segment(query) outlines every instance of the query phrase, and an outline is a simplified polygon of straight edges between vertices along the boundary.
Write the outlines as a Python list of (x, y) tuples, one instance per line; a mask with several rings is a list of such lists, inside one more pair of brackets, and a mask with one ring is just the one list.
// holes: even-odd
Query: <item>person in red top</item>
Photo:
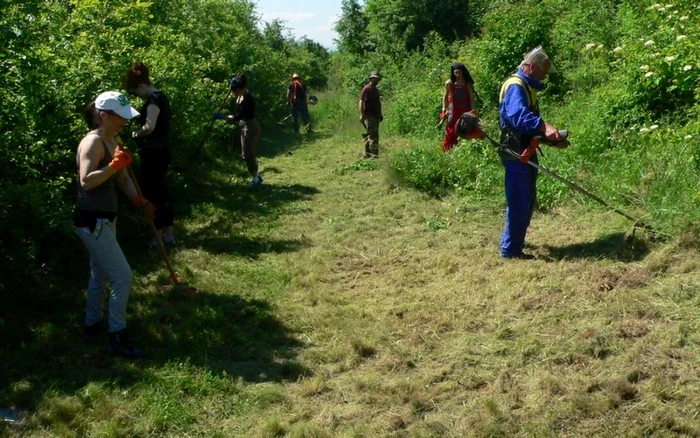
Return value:
[(369, 83), (362, 89), (359, 102), (360, 120), (367, 132), (364, 134), (365, 146), (364, 158), (374, 158), (378, 157), (379, 151), (379, 124), (383, 119), (381, 107), (380, 94), (376, 84), (381, 80), (381, 76), (378, 71), (373, 71), (369, 76)]
[(451, 66), (451, 74), (450, 79), (445, 82), (445, 90), (442, 101), (441, 122), (447, 117), (447, 126), (445, 132), (445, 137), (442, 144), (442, 152), (448, 152), (459, 140), (455, 130), (455, 126), (461, 115), (467, 112), (475, 111), (475, 95), (473, 87), (473, 80), (465, 65), (461, 63), (456, 63)]
[(292, 76), (292, 82), (288, 88), (286, 104), (291, 107), (294, 133), (298, 133), (300, 128), (299, 119), (301, 116), (307, 133), (313, 133), (310, 117), (308, 109), (309, 99), (306, 88), (302, 81), (301, 77), (296, 72)]

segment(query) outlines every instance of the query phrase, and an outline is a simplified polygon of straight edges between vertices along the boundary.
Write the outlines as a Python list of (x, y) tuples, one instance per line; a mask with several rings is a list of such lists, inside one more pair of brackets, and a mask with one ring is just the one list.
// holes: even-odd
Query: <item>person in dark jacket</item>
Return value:
[(240, 139), (242, 155), (246, 163), (249, 172), (252, 178), (249, 184), (251, 188), (259, 186), (263, 183), (263, 179), (259, 174), (259, 168), (256, 156), (256, 146), (261, 134), (260, 126), (255, 115), (255, 98), (250, 92), (247, 87), (247, 77), (242, 74), (231, 79), (229, 83), (230, 87), (236, 98), (236, 109), (234, 114), (226, 114), (218, 112), (214, 114), (214, 118), (224, 120), (230, 123), (237, 122), (241, 127), (241, 134)]
[(364, 158), (376, 158), (379, 154), (379, 123), (383, 121), (380, 94), (377, 85), (381, 79), (380, 73), (376, 71), (372, 71), (369, 76), (369, 82), (362, 90), (360, 94), (359, 104), (360, 120), (366, 130), (364, 137), (365, 147)]
[[(173, 230), (174, 216), (174, 208), (168, 187), (168, 172), (171, 159), (170, 129), (171, 125), (171, 112), (169, 100), (165, 94), (153, 86), (149, 77), (149, 70), (146, 65), (141, 62), (134, 62), (134, 68), (127, 71), (126, 88), (129, 93), (141, 97), (144, 102), (137, 120), (141, 128), (131, 133), (137, 145), (141, 163), (140, 179), (143, 195), (155, 204), (155, 213), (154, 224), (163, 243), (172, 245), (176, 243)], [(155, 237), (149, 242), (149, 247), (156, 248), (158, 244)]]
[[(502, 86), (500, 94), (499, 119), (501, 130), (501, 143), (521, 155), (535, 135), (543, 135), (549, 140), (560, 142), (561, 138), (557, 129), (540, 117), (536, 93), (543, 88), (542, 82), (547, 75), (554, 70), (550, 59), (540, 46), (527, 54), (519, 66), (516, 74), (507, 79)], [(535, 257), (523, 252), (523, 246), (536, 201), (536, 191), (537, 169), (507, 154), (501, 154), (502, 162), (505, 169), (505, 192), (507, 204), (504, 230), (501, 238), (500, 255), (504, 258), (513, 258), (530, 259)], [(536, 152), (530, 160), (537, 163)]]

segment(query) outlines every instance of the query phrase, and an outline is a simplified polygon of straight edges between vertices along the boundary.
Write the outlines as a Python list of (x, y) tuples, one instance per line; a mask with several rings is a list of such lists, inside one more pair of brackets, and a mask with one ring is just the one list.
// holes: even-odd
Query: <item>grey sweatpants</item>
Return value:
[(93, 325), (103, 320), (103, 301), (107, 283), (111, 284), (111, 291), (109, 297), (109, 332), (114, 333), (127, 327), (125, 317), (133, 276), (131, 269), (116, 239), (116, 224), (106, 219), (97, 219), (95, 229), (92, 233), (88, 227), (75, 228), (76, 233), (85, 246), (89, 254), (91, 273), (87, 293), (85, 325)]

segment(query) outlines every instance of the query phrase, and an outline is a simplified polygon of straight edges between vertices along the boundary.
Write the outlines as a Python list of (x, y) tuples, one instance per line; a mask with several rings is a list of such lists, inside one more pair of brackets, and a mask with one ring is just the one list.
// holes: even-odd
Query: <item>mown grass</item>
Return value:
[(382, 138), (382, 157), (368, 165), (358, 159), (362, 148), (358, 123), (339, 123), (340, 105), (332, 118), (322, 118), (324, 98), (315, 111), (319, 133), (314, 137), (269, 136), (260, 148), (265, 184), (260, 191), (246, 191), (242, 166), (222, 158), (178, 181), (180, 249), (172, 255), (174, 265), (201, 293), (194, 300), (162, 293), (155, 285), (168, 281), (158, 256), (142, 250), (148, 229), (136, 217), (125, 216), (120, 231), (137, 279), (129, 310), (131, 325), (150, 357), (138, 362), (110, 358), (101, 345), (86, 345), (79, 336), (87, 261), (75, 255), (76, 268), (51, 287), (53, 299), (44, 291), (32, 291), (46, 302), (17, 301), (17, 317), (4, 322), (0, 405), (22, 410), (21, 424), (0, 426), (4, 436), (221, 436), (261, 437), (670, 436), (700, 434), (698, 372), (700, 263), (692, 241), (652, 242), (641, 233), (632, 234), (628, 221), (601, 209), (566, 206), (535, 215), (528, 239), (535, 261), (502, 261), (497, 249), (502, 223), (502, 199), (470, 195), (468, 190), (437, 199), (398, 184), (389, 171), (391, 156), (418, 142), (397, 137)]

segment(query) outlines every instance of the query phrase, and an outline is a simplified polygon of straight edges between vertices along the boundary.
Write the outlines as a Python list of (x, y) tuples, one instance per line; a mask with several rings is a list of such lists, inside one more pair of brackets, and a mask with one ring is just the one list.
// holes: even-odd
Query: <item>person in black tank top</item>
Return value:
[[(168, 169), (171, 162), (170, 128), (171, 120), (171, 112), (169, 100), (166, 95), (153, 86), (149, 78), (149, 69), (141, 62), (135, 62), (133, 68), (127, 72), (126, 88), (129, 93), (143, 98), (144, 102), (138, 121), (141, 126), (139, 130), (133, 132), (132, 136), (138, 145), (138, 150), (141, 163), (141, 186), (145, 197), (149, 199), (155, 204), (156, 210), (154, 224), (160, 237), (165, 244), (176, 244), (173, 230), (174, 216), (174, 206), (168, 188)], [(154, 237), (149, 243), (150, 247), (155, 248), (159, 245)]]
[(127, 120), (139, 115), (120, 92), (104, 92), (85, 108), (84, 115), (91, 130), (81, 141), (76, 152), (76, 162), (78, 169), (78, 194), (74, 219), (75, 232), (88, 250), (91, 270), (86, 302), (85, 334), (88, 340), (96, 340), (104, 328), (103, 305), (107, 283), (111, 285), (109, 300), (109, 348), (112, 353), (128, 357), (139, 357), (142, 351), (130, 343), (126, 331), (125, 315), (133, 277), (132, 272), (116, 239), (117, 186), (141, 208), (145, 216), (152, 218), (154, 213), (152, 205), (139, 195), (125, 168), (131, 163), (132, 157), (127, 149), (117, 144), (116, 136), (123, 128)]

